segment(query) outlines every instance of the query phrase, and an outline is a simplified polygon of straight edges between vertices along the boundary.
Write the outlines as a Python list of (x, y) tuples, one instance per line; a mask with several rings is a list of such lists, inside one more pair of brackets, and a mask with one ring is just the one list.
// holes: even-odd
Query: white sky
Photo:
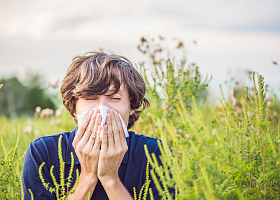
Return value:
[[(236, 71), (249, 70), (257, 71), (264, 76), (265, 82), (272, 86), (279, 93), (280, 87), (280, 1), (276, 0), (241, 0), (232, 1), (218, 0), (207, 1), (197, 0), (106, 0), (102, 1), (88, 0), (76, 1), (62, 0), (58, 1), (50, 0), (46, 1), (40, 0), (0, 0), (0, 78), (4, 76), (17, 75), (21, 76), (27, 72), (37, 72), (45, 76), (47, 81), (61, 80), (73, 56), (101, 48), (125, 56), (135, 63), (143, 59), (136, 47), (141, 36), (155, 37), (162, 35), (170, 39), (177, 37), (186, 44), (188, 62), (196, 62), (203, 74), (214, 75), (211, 84), (214, 91), (218, 90), (217, 85), (221, 83)], [(279, 65), (274, 65), (271, 61), (277, 61)], [(193, 45), (193, 40), (197, 40), (197, 45)]]

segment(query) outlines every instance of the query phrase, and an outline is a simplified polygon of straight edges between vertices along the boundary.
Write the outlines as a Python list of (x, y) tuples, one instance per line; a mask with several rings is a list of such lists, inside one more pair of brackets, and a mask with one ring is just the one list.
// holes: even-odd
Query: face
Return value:
[(114, 92), (114, 86), (112, 85), (110, 86), (108, 91), (106, 94), (102, 95), (93, 95), (86, 98), (79, 98), (76, 102), (76, 112), (75, 114), (76, 116), (92, 108), (103, 105), (108, 107), (118, 112), (121, 116), (127, 127), (128, 125), (129, 116), (134, 113), (134, 111), (130, 109), (130, 101), (128, 92), (127, 88), (125, 88), (123, 84), (120, 87), (119, 91), (115, 94), (111, 96), (108, 96)]

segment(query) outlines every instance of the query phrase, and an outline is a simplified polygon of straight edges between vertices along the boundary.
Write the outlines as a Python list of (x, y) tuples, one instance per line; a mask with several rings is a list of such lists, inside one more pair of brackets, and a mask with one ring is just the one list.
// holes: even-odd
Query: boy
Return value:
[[(54, 188), (55, 186), (50, 174), (51, 168), (53, 165), (53, 173), (58, 183), (61, 177), (59, 170), (61, 167), (59, 163), (58, 152), (58, 141), (60, 136), (63, 135), (61, 144), (62, 156), (65, 163), (64, 169), (65, 173), (64, 177), (67, 177), (71, 166), (71, 151), (74, 156), (74, 162), (73, 179), (71, 185), (71, 189), (76, 179), (76, 168), (80, 172), (78, 183), (74, 193), (67, 196), (68, 199), (88, 199), (89, 193), (92, 199), (132, 199), (134, 186), (138, 194), (146, 179), (146, 170), (147, 160), (144, 150), (144, 145), (146, 144), (150, 153), (154, 153), (159, 160), (160, 151), (157, 143), (157, 139), (137, 134), (127, 130), (131, 128), (138, 119), (142, 111), (149, 106), (148, 100), (144, 97), (146, 90), (144, 80), (134, 68), (129, 60), (121, 56), (115, 55), (110, 55), (100, 52), (94, 52), (87, 55), (76, 57), (70, 66), (62, 83), (61, 92), (63, 103), (78, 125), (73, 131), (40, 138), (32, 142), (26, 152), (23, 171), (23, 183), (25, 199), (30, 199), (30, 194), (28, 189), (31, 189), (35, 199), (56, 199), (56, 192), (51, 193), (44, 188), (38, 173), (39, 167), (44, 161), (45, 163), (42, 169), (42, 174), (45, 182), (50, 184), (46, 188)], [(149, 187), (152, 189), (155, 199), (161, 199), (152, 180)]]

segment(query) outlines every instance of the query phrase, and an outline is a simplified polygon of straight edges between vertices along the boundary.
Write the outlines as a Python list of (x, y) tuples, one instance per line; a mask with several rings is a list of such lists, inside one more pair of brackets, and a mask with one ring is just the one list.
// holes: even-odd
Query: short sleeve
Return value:
[[(26, 152), (25, 156), (23, 169), (22, 176), (23, 187), (24, 195), (24, 199), (27, 200), (31, 199), (31, 193), (30, 195), (29, 189), (30, 189), (33, 195), (34, 199), (47, 200), (56, 199), (55, 193), (52, 193), (46, 190), (46, 189), (43, 185), (41, 180), (39, 176), (39, 168), (42, 163), (47, 161), (47, 150), (45, 149), (43, 144), (31, 142)], [(54, 187), (49, 174), (49, 170), (50, 170), (46, 164), (45, 164), (42, 170), (42, 174), (44, 179), (46, 183), (49, 183), (49, 187)]]

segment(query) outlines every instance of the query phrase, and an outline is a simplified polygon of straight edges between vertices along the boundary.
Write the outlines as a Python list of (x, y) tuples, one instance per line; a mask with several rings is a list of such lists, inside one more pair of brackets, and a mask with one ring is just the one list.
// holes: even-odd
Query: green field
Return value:
[[(179, 192), (175, 199), (280, 199), (280, 163), (279, 146), (280, 142), (279, 101), (276, 96), (272, 99), (266, 98), (263, 76), (253, 74), (254, 89), (249, 90), (245, 87), (235, 88), (235, 93), (228, 97), (223, 97), (222, 91), (218, 106), (210, 104), (205, 96), (208, 80), (202, 80), (197, 67), (188, 67), (180, 66), (176, 73), (171, 62), (167, 62), (164, 70), (159, 65), (152, 81), (148, 81), (147, 70), (143, 66), (138, 68), (147, 81), (147, 97), (151, 104), (150, 108), (144, 111), (141, 117), (132, 129), (137, 133), (159, 138), (162, 140), (162, 158), (163, 166), (157, 166), (156, 162), (148, 154), (148, 159), (154, 169), (150, 173), (153, 179), (156, 173), (164, 185), (158, 189), (166, 200), (170, 196), (165, 188), (174, 186)], [(20, 187), (20, 179), (24, 153), (30, 142), (38, 137), (72, 130), (75, 126), (72, 117), (63, 108), (60, 116), (54, 115), (48, 118), (10, 119), (0, 116), (0, 131), (2, 138), (3, 151), (0, 152), (1, 163), (0, 192), (0, 199), (19, 199)], [(171, 146), (174, 156), (170, 153), (167, 143)], [(140, 191), (136, 191), (139, 196)]]

